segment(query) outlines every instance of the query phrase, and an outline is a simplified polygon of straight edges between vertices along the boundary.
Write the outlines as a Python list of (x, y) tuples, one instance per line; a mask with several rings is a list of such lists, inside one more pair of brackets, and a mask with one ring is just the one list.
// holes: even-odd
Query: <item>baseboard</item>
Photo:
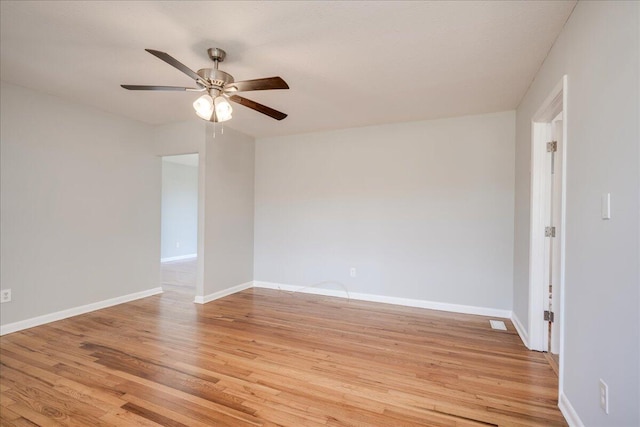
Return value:
[[(275, 289), (291, 292), (300, 292), (328, 296), (347, 298), (358, 300), (391, 304), (460, 313), (502, 318), (512, 318), (512, 311), (482, 307), (462, 305), (404, 298), (361, 293), (353, 293), (342, 290), (295, 286), (254, 280), (203, 296), (195, 296), (194, 303), (204, 304), (215, 300), (252, 287)], [(158, 287), (144, 291), (65, 310), (21, 321), (0, 326), (0, 335), (3, 335), (71, 317), (119, 304), (162, 293), (162, 288)]]
[(331, 289), (311, 287), (306, 287), (289, 285), (277, 283), (260, 281), (253, 281), (253, 287), (269, 289), (280, 290), (287, 292), (299, 292), (327, 296), (346, 298), (351, 298), (355, 299), (354, 295), (344, 290)]
[(162, 288), (158, 287), (130, 294), (105, 300), (81, 306), (52, 313), (0, 326), (0, 336), (56, 321), (90, 312), (120, 304), (162, 293)]
[(171, 257), (161, 258), (161, 263), (175, 261), (181, 260), (192, 259), (197, 258), (197, 254), (186, 254), (188, 255), (183, 255)]
[(570, 427), (584, 427), (584, 424), (579, 417), (577, 413), (564, 393), (560, 393), (559, 399), (558, 406), (565, 419)]
[(430, 301), (362, 293), (354, 293), (343, 290), (296, 286), (270, 282), (254, 281), (252, 286), (262, 288), (277, 289), (289, 292), (300, 292), (328, 296), (348, 298), (358, 300), (391, 304), (451, 312), (470, 314), (502, 318), (511, 318), (512, 312), (509, 310), (505, 310), (483, 307), (463, 305)]
[(200, 304), (204, 304), (232, 294), (253, 287), (253, 282), (247, 282), (242, 284), (238, 285), (219, 291), (203, 296), (196, 296), (193, 302)]
[(514, 312), (511, 317), (512, 322), (515, 328), (523, 343), (527, 349), (530, 349), (529, 344), (528, 338), (528, 334), (526, 330), (523, 326), (520, 320), (516, 314), (515, 312)]

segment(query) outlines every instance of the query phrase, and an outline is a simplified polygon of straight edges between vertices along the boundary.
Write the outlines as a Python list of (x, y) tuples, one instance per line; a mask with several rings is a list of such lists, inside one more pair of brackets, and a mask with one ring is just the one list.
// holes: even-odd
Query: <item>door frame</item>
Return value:
[[(170, 150), (165, 153), (156, 155), (162, 163), (162, 157), (179, 156), (181, 155), (198, 154), (198, 169), (197, 224), (197, 249), (196, 272), (196, 284), (195, 289), (194, 302), (199, 302), (199, 298), (202, 298), (204, 294), (204, 260), (205, 256), (204, 251), (204, 229), (205, 217), (204, 213), (205, 201), (205, 160), (204, 148), (197, 150), (178, 151)], [(161, 185), (161, 193), (162, 191), (162, 183)], [(163, 179), (161, 174), (160, 179)]]
[(565, 74), (545, 100), (532, 118), (531, 123), (531, 178), (530, 223), (529, 280), (528, 342), (530, 350), (546, 351), (548, 346), (544, 329), (548, 324), (543, 318), (545, 298), (548, 294), (548, 285), (545, 279), (545, 239), (544, 230), (548, 220), (547, 212), (547, 180), (546, 143), (549, 139), (552, 121), (561, 110), (563, 114), (562, 129), (563, 142), (561, 146), (562, 154), (562, 178), (559, 235), (560, 243), (560, 281), (559, 285), (560, 303), (557, 313), (559, 323), (560, 339), (559, 387), (562, 391), (562, 380), (564, 368), (564, 358), (565, 256), (567, 148), (568, 143), (567, 126), (569, 117), (567, 109), (567, 92), (568, 78)]

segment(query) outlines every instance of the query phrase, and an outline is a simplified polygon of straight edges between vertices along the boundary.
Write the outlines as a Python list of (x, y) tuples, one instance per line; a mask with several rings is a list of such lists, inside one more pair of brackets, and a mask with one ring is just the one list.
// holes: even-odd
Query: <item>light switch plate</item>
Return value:
[(610, 193), (606, 193), (602, 195), (601, 206), (601, 210), (602, 218), (603, 220), (607, 220), (611, 219), (611, 208)]

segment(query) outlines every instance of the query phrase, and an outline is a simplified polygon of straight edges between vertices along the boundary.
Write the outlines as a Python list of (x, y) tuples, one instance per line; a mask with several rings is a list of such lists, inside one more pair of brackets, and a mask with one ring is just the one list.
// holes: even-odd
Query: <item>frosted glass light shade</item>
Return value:
[(213, 99), (210, 95), (206, 94), (198, 98), (193, 104), (193, 106), (198, 116), (206, 120), (210, 119), (213, 113), (214, 109), (214, 103)]
[(214, 101), (216, 116), (218, 122), (222, 122), (231, 119), (232, 109), (230, 104), (225, 97), (221, 96), (217, 96)]

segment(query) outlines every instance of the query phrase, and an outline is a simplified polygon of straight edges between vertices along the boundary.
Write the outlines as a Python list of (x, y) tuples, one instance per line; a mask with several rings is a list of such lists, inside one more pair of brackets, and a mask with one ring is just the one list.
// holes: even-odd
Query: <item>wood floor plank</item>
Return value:
[(543, 354), (529, 351), (523, 346), (512, 324), (506, 320), (507, 331), (492, 330), (486, 317), (254, 288), (202, 305), (193, 304), (185, 292), (169, 292), (0, 337), (0, 421), (4, 425), (222, 426), (523, 426), (566, 426), (557, 406), (557, 378)]
[(245, 425), (252, 425), (259, 426), (263, 424), (259, 420), (253, 416), (202, 398), (180, 391), (176, 391), (166, 388), (157, 388), (135, 383), (130, 383), (121, 385), (129, 392), (124, 397), (125, 400), (136, 403), (141, 399), (153, 405), (162, 406), (173, 411), (179, 411), (185, 415), (199, 422), (224, 426), (227, 425), (231, 426), (240, 424)]
[(136, 414), (121, 407), (114, 408), (114, 409), (101, 417), (102, 420), (111, 426), (126, 427), (162, 427), (162, 425)]
[[(61, 426), (66, 425), (59, 422), (60, 420), (53, 414), (44, 414), (29, 407), (29, 406), (18, 403), (10, 406), (9, 408), (11, 412), (21, 415), (15, 423), (11, 422), (9, 425), (28, 425), (30, 424), (40, 426)], [(0, 416), (4, 422), (6, 420), (2, 412)]]

